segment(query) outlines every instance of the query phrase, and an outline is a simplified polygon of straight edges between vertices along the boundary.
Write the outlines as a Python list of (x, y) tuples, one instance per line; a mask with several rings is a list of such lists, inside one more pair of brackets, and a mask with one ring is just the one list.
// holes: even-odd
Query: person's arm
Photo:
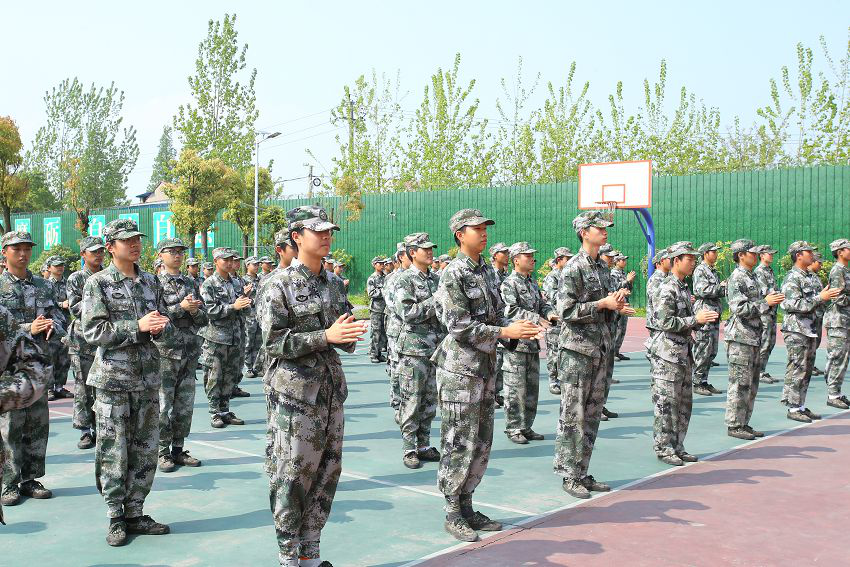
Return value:
[(67, 289), (67, 296), (69, 303), (69, 309), (73, 316), (78, 319), (81, 318), (83, 288), (84, 280), (81, 272), (77, 272), (69, 277), (66, 289)]
[(296, 359), (315, 352), (325, 350), (329, 347), (324, 329), (309, 331), (300, 331), (291, 327), (290, 322), (290, 310), (285, 297), (284, 284), (280, 279), (269, 283), (263, 292), (263, 316), (259, 319), (267, 355), (274, 358)]
[(28, 332), (22, 332), (19, 325), (12, 314), (5, 308), (0, 305), (0, 335), (2, 335), (3, 348), (9, 356), (0, 378), (0, 413), (30, 406), (43, 395), (48, 375), (47, 368), (51, 361)]
[(81, 325), (83, 335), (86, 342), (93, 346), (109, 348), (115, 348), (140, 343), (144, 334), (140, 331), (138, 321), (134, 318), (113, 321), (105, 296), (96, 278), (90, 277), (84, 286)]
[(832, 300), (832, 303), (841, 307), (845, 307), (850, 306), (850, 295), (845, 288), (845, 280), (844, 271), (840, 269), (834, 269), (830, 271), (829, 283), (829, 287), (842, 290), (840, 294)]
[(514, 320), (525, 319), (539, 325), (540, 314), (525, 308), (521, 305), (521, 295), (518, 285), (525, 285), (514, 278), (508, 277), (500, 286), (502, 298), (505, 304), (505, 318), (509, 320)]
[(722, 288), (719, 282), (714, 283), (711, 271), (704, 265), (699, 265), (695, 271), (693, 279), (693, 287), (694, 295), (698, 298), (708, 299), (719, 298), (722, 296)]
[(746, 279), (733, 276), (729, 279), (727, 287), (727, 301), (731, 313), (744, 318), (750, 318), (758, 316), (763, 312), (762, 306), (767, 304), (762, 296), (752, 300), (748, 295)]
[(228, 318), (234, 311), (234, 307), (220, 294), (212, 279), (207, 279), (201, 289), (201, 295), (209, 322)]
[(576, 269), (564, 269), (561, 274), (561, 281), (558, 293), (558, 309), (561, 321), (580, 323), (591, 323), (601, 321), (602, 314), (595, 300), (587, 302), (580, 302), (579, 299), (583, 284), (580, 272)]
[(435, 316), (435, 304), (433, 296), (421, 301), (416, 298), (415, 289), (415, 282), (414, 278), (406, 274), (402, 274), (394, 280), (394, 285), (393, 304), (396, 311), (404, 322), (415, 324), (422, 323)]
[[(443, 318), (447, 331), (457, 341), (487, 353), (494, 351), (501, 332), (501, 327), (480, 322), (474, 320), (470, 310), (471, 302), (462, 285), (457, 270), (442, 274), (437, 301), (443, 303)], [(488, 292), (484, 289), (476, 288), (482, 294)]]
[(657, 315), (655, 319), (658, 323), (662, 331), (670, 332), (679, 334), (687, 332), (699, 326), (695, 316), (682, 317), (678, 316), (678, 295), (673, 286), (662, 286), (659, 291), (659, 294), (654, 303), (655, 310)]
[(787, 313), (810, 313), (823, 302), (817, 293), (810, 298), (806, 298), (803, 293), (800, 279), (792, 272), (786, 278), (782, 286), (782, 293), (786, 296), (781, 305), (782, 309)]

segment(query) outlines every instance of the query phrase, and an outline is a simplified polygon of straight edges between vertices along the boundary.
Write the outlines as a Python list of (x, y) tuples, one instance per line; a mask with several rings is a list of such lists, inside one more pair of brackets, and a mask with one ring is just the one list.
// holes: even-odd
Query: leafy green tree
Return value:
[[(249, 243), (253, 235), (254, 225), (254, 169), (248, 169), (238, 176), (238, 181), (230, 186), (225, 200), (223, 218), (232, 222), (239, 228), (242, 234), (242, 256), (247, 258), (249, 251)], [(260, 168), (258, 178), (258, 192), (260, 205), (270, 196), (274, 189), (270, 171), (265, 168)], [(261, 226), (259, 217), (257, 223)]]
[(171, 170), (171, 163), (177, 156), (175, 148), (174, 150), (171, 134), (172, 128), (164, 125), (162, 134), (159, 142), (157, 154), (154, 160), (152, 174), (148, 186), (148, 191), (152, 192), (163, 182), (174, 183), (174, 176)]
[(500, 183), (517, 185), (534, 183), (538, 179), (540, 167), (533, 124), (537, 118), (537, 110), (526, 114), (525, 110), (540, 80), (540, 73), (537, 74), (532, 85), (528, 88), (524, 85), (523, 68), (523, 59), (518, 58), (516, 75), (513, 84), (509, 86), (503, 77), (500, 82), (504, 100), (497, 100), (496, 105), (500, 118), (496, 142), (496, 150), (499, 166), (498, 178)]
[(28, 190), (25, 199), (13, 207), (13, 211), (18, 212), (57, 211), (62, 205), (56, 199), (47, 184), (46, 176), (43, 172), (36, 170), (25, 169), (18, 174), (27, 184)]
[(17, 174), (23, 160), (21, 153), (22, 144), (17, 126), (11, 117), (0, 117), (0, 205), (3, 215), (3, 222), (2, 233), (11, 230), (11, 212), (12, 208), (23, 201), (26, 197), (28, 189), (28, 184), (26, 179)]

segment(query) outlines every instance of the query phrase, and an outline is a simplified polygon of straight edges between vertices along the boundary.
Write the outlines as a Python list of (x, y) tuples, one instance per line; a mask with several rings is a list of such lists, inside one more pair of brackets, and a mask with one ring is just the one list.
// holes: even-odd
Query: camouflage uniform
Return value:
[[(815, 312), (814, 326), (816, 337), (815, 349), (819, 348), (822, 341), (823, 320), (827, 309), (827, 302), (822, 302), (816, 307)], [(813, 272), (808, 272), (809, 276), (816, 294), (819, 294), (824, 288), (823, 284), (818, 274)]]
[[(236, 374), (232, 380), (231, 398), (236, 397), (235, 394), (243, 378), (243, 368), (246, 360), (247, 330), (248, 320), (255, 307), (253, 304), (239, 311), (236, 311), (234, 321), (238, 324), (237, 339), (237, 359), (235, 362), (237, 370)], [(229, 283), (233, 290), (234, 298), (247, 297), (251, 296), (244, 293), (244, 287), (248, 284), (243, 278), (236, 273), (232, 273), (230, 277)], [(239, 258), (238, 253), (228, 248), (233, 258)]]
[[(385, 308), (385, 301), (383, 295), (383, 289), (385, 282), (385, 276), (381, 273), (373, 273), (367, 280), (366, 292), (370, 299), (370, 328), (371, 340), (369, 353), (372, 360), (378, 360), (387, 347), (387, 339), (386, 335), (384, 314)], [(374, 258), (372, 263), (373, 267), (379, 259)]]
[[(602, 420), (607, 420), (607, 410), (604, 406), (607, 401), (611, 386), (613, 383), (613, 374), (615, 358), (617, 353), (613, 346), (621, 314), (617, 312), (611, 312), (608, 322), (610, 335), (612, 343), (606, 353), (607, 358), (605, 362), (605, 386), (603, 400), (603, 412)], [(602, 262), (599, 272), (600, 280), (606, 295), (620, 289), (615, 285), (611, 275), (611, 269), (602, 256), (616, 257), (617, 253), (611, 244), (606, 244), (599, 248), (599, 255)]]
[[(159, 419), (160, 356), (153, 341), (168, 343), (174, 339), (172, 325), (167, 325), (156, 338), (139, 330), (138, 320), (151, 311), (167, 312), (159, 282), (155, 276), (136, 267), (136, 278), (124, 276), (113, 264), (87, 278), (84, 288), (81, 326), (84, 339), (97, 350), (87, 381), (88, 385), (95, 387), (95, 411), (97, 423), (95, 467), (96, 485), (105, 498), (109, 518), (134, 518), (142, 516), (144, 503), (152, 485), (156, 469)], [(105, 242), (141, 235), (135, 223), (128, 218), (109, 222), (104, 230)]]
[[(827, 335), (827, 346), (828, 358), (825, 374), (829, 397), (834, 399), (842, 396), (841, 391), (850, 356), (850, 269), (837, 260), (829, 274), (829, 284), (832, 288), (841, 289), (842, 293), (832, 300), (824, 319)], [(845, 248), (850, 248), (850, 242), (846, 239), (839, 239), (831, 243), (831, 249), (834, 253)]]
[[(50, 373), (50, 358), (9, 310), (0, 304), (0, 379), (0, 415), (22, 410), (40, 400), (45, 399), (44, 392)], [(5, 451), (0, 451), (0, 470), (4, 467)], [(2, 505), (0, 505), (0, 524), (4, 524)], [(0, 437), (4, 436), (4, 431), (0, 429)]]
[[(341, 470), (344, 425), (343, 404), (347, 396), (347, 386), (340, 359), (335, 347), (352, 353), (356, 344), (332, 345), (327, 342), (325, 332), (345, 310), (345, 302), (335, 286), (330, 285), (325, 269), (316, 275), (296, 258), (289, 266), (270, 278), (263, 290), (260, 308), (263, 340), (270, 363), (266, 379), (268, 383), (268, 405), (270, 412), (266, 470), (270, 477), (270, 502), (276, 530), (281, 563), (297, 564), (298, 557), (318, 558), (321, 531), (329, 515)], [(335, 228), (321, 207), (299, 207), (288, 214), (293, 230), (302, 226), (319, 231)]]
[[(198, 332), (208, 321), (203, 305), (193, 314), (183, 308), (180, 304), (190, 294), (197, 300), (201, 299), (200, 287), (190, 276), (182, 274), (174, 275), (164, 272), (158, 276), (166, 311), (162, 313), (168, 316), (174, 328), (173, 339), (166, 344), (157, 343), (162, 380), (159, 391), (159, 456), (165, 456), (173, 452), (179, 453), (191, 428), (196, 386), (196, 374), (201, 347)], [(158, 243), (157, 249), (161, 251), (168, 248), (186, 247), (180, 239), (164, 239)]]
[[(652, 368), (654, 361), (650, 348), (652, 342), (655, 335), (660, 329), (656, 320), (654, 300), (658, 295), (658, 290), (670, 274), (659, 269), (655, 269), (647, 281), (646, 288), (646, 321), (645, 325), (648, 331), (649, 337), (645, 342), (646, 356)], [(659, 263), (666, 258), (666, 249), (657, 252), (652, 261), (654, 265)]]
[[(199, 363), (204, 369), (204, 385), (209, 404), (209, 414), (224, 416), (230, 412), (230, 400), (238, 378), (241, 374), (241, 363), (240, 350), (242, 345), (243, 333), (240, 313), (232, 306), (238, 296), (231, 278), (223, 279), (217, 270), (206, 280), (201, 288), (201, 294), (209, 323), (201, 329), (199, 336), (203, 338)], [(213, 252), (216, 258), (232, 257), (233, 252), (223, 248), (218, 248)]]
[[(385, 278), (382, 290), (385, 306), (385, 331), (387, 338), (387, 373), (390, 379), (390, 397), (391, 407), (396, 410), (396, 417), (400, 419), (398, 412), (401, 401), (400, 385), (398, 372), (399, 354), (398, 349), (400, 333), (404, 324), (397, 310), (394, 295), (397, 280), (402, 271), (394, 271)], [(397, 247), (399, 251), (403, 250), (403, 243), (398, 243)]]
[[(760, 376), (764, 376), (769, 358), (775, 346), (776, 340), (776, 329), (778, 305), (770, 306), (765, 302), (760, 305), (762, 328), (762, 334), (759, 353), (759, 366)], [(760, 263), (753, 271), (759, 287), (760, 295), (765, 298), (768, 294), (778, 292), (777, 284), (774, 273), (771, 267)], [(760, 253), (769, 251), (774, 254), (776, 251), (765, 245), (760, 248)]]
[[(503, 399), (503, 372), (502, 368), (504, 363), (504, 346), (499, 342), (496, 347), (496, 369), (495, 394), (497, 398)], [(499, 293), (501, 293), (501, 285), (508, 276), (507, 270), (497, 269), (493, 266), (494, 271), (496, 275)], [(490, 247), (489, 254), (492, 259), (495, 254), (503, 251), (507, 252), (508, 248), (504, 243), (500, 242)]]
[[(245, 368), (247, 373), (251, 376), (259, 373), (255, 371), (255, 366), (261, 341), (261, 332), (259, 326), (256, 310), (256, 296), (260, 282), (260, 278), (257, 274), (253, 276), (247, 273), (242, 277), (243, 283), (253, 285), (251, 293), (247, 296), (255, 302), (253, 305), (245, 309)], [(252, 256), (246, 259), (246, 265), (259, 262), (256, 257)]]
[[(653, 386), (652, 395), (654, 409), (653, 448), (658, 457), (680, 456), (686, 453), (684, 445), (692, 410), (692, 386), (693, 344), (692, 331), (701, 325), (697, 322), (689, 288), (686, 283), (674, 275), (666, 278), (658, 289), (654, 305), (656, 322), (658, 326), (650, 347), (654, 363), (652, 369)], [(670, 259), (683, 255), (696, 255), (697, 251), (690, 246), (678, 244), (668, 248)]]
[[(612, 351), (615, 356), (620, 353), (626, 334), (628, 323), (628, 315), (616, 314), (616, 322), (614, 340), (614, 345)], [(633, 286), (632, 282), (628, 281), (626, 271), (616, 267), (610, 270), (610, 276), (612, 281), (612, 285), (615, 290), (622, 289), (632, 290)], [(622, 259), (626, 259), (629, 257), (619, 254), (615, 257), (615, 261)]]
[[(69, 355), (69, 347), (62, 341), (51, 341), (51, 346), (53, 361), (53, 378), (52, 389), (58, 392), (63, 389), (66, 384), (71, 367), (71, 361)], [(62, 317), (61, 325), (64, 329), (68, 329), (71, 321), (71, 315), (69, 310), (61, 307), (61, 303), (68, 299), (65, 277), (56, 278), (51, 276), (47, 279), (53, 285), (55, 300)], [(64, 259), (58, 256), (53, 256), (47, 262), (48, 266), (66, 265)]]
[[(505, 431), (508, 435), (530, 433), (536, 416), (539, 394), (539, 341), (535, 339), (519, 340), (515, 350), (505, 352), (503, 360), (503, 374), (505, 385)], [(543, 299), (537, 283), (531, 275), (526, 276), (514, 271), (501, 283), (501, 293), (505, 306), (505, 317), (510, 320), (526, 319), (538, 325), (541, 320), (547, 320), (554, 315), (553, 306)], [(520, 254), (532, 254), (536, 252), (525, 242), (517, 242), (510, 247), (510, 255), (511, 259)]]
[[(557, 321), (546, 330), (545, 337), (547, 353), (547, 369), (549, 377), (549, 388), (560, 388), (560, 380), (558, 374), (558, 339), (561, 327), (559, 321)], [(544, 278), (543, 287), (543, 293), (546, 300), (550, 305), (554, 306), (560, 284), (560, 278), (561, 270), (553, 266), (549, 274)], [(562, 257), (571, 257), (572, 253), (568, 248), (562, 247), (555, 250), (554, 255), (556, 261)]]
[[(781, 306), (785, 314), (783, 319), (782, 330), (788, 358), (783, 392), (781, 402), (791, 407), (804, 407), (808, 387), (816, 354), (815, 347), (817, 336), (815, 328), (816, 309), (823, 302), (816, 292), (811, 279), (806, 271), (794, 267), (786, 274), (780, 292), (786, 296)], [(815, 249), (803, 240), (792, 244), (788, 253)]]
[[(28, 407), (0, 414), (0, 428), (5, 456), (2, 479), (3, 491), (45, 475), (45, 461), (49, 432), (49, 416), (46, 396), (42, 396)], [(6, 269), (0, 276), (0, 304), (10, 311), (19, 323), (22, 332), (30, 333), (29, 325), (40, 315), (55, 321), (50, 339), (46, 340), (44, 332), (35, 335), (34, 341), (45, 354), (52, 356), (61, 337), (65, 334), (62, 324), (63, 318), (55, 301), (54, 289), (50, 282), (27, 271), (27, 278), (19, 279)], [(17, 243), (33, 242), (28, 232), (10, 232), (3, 236), (2, 247)], [(44, 367), (45, 372), (51, 373), (53, 367), (49, 364)], [(48, 374), (48, 384), (54, 383)]]
[[(698, 264), (693, 274), (693, 294), (696, 298), (693, 311), (709, 310), (721, 314), (723, 309), (722, 298), (726, 292), (724, 282), (720, 282), (720, 275), (714, 267), (704, 261)], [(710, 369), (718, 353), (720, 322), (719, 318), (717, 321), (703, 325), (695, 331), (693, 382), (694, 386), (707, 383)], [(711, 243), (705, 243), (699, 247), (698, 251), (703, 256), (708, 252), (718, 250), (717, 246)]]
[[(744, 428), (749, 425), (759, 385), (760, 365), (759, 353), (762, 334), (762, 307), (766, 302), (753, 272), (746, 269), (739, 265), (729, 277), (726, 291), (727, 301), (730, 311), (730, 317), (725, 326), (725, 337), (729, 370), (729, 386), (727, 392), (727, 403), (725, 421), (728, 428)], [(758, 248), (751, 240), (738, 240), (732, 244), (731, 252), (756, 252)]]

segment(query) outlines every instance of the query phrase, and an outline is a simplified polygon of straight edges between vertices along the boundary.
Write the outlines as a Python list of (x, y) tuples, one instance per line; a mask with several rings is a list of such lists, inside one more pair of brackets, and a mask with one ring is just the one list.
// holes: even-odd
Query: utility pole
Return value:
[(313, 194), (313, 165), (309, 165), (309, 172), (307, 177), (308, 181), (308, 188), (307, 197), (312, 200)]
[(354, 141), (355, 137), (354, 128), (354, 104), (349, 93), (347, 93), (349, 111), (348, 115), (349, 127), (349, 159), (350, 165), (349, 174), (353, 176), (354, 174)]

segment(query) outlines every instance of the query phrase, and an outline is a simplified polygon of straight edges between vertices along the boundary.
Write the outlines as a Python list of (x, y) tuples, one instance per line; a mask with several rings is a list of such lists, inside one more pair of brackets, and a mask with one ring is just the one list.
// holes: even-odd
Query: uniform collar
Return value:
[[(483, 257), (479, 256), (479, 260), (478, 263), (472, 261), (470, 257), (459, 251), (457, 254), (456, 259), (460, 259), (466, 264), (468, 268), (474, 271), (478, 271), (485, 265)], [(497, 269), (496, 271), (501, 274), (507, 273)]]
[(31, 271), (27, 270), (25, 278), (19, 278), (9, 271), (8, 270), (4, 270), (3, 274), (8, 276), (13, 282), (17, 282), (21, 281), (29, 283), (32, 283), (33, 279), (33, 275)]
[(294, 258), (289, 266), (292, 268), (306, 279), (317, 278), (326, 282), (328, 281), (327, 271), (323, 268), (321, 269), (319, 275), (315, 274), (304, 264), (297, 258)]
[[(120, 282), (125, 279), (129, 279), (128, 277), (118, 270), (114, 263), (110, 263), (110, 265), (106, 268), (104, 270), (111, 279), (116, 282)], [(136, 273), (137, 278), (141, 272), (139, 268), (138, 264), (134, 264), (134, 268)]]

